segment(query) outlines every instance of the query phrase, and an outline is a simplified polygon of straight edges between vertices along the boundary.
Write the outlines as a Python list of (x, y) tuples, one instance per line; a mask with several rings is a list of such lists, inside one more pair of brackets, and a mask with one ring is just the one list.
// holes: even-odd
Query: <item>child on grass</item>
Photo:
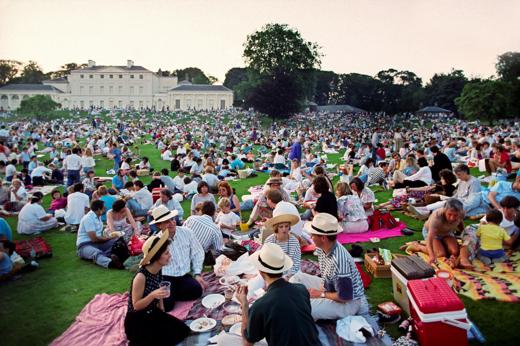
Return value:
[(217, 215), (216, 222), (220, 227), (222, 231), (234, 231), (240, 223), (241, 221), (240, 217), (236, 214), (231, 211), (231, 204), (229, 198), (224, 197), (219, 200), (218, 206), (220, 211)]
[(478, 257), (484, 264), (488, 265), (492, 263), (497, 263), (505, 261), (507, 258), (504, 249), (504, 245), (510, 245), (511, 239), (505, 229), (499, 226), (503, 218), (502, 213), (496, 209), (491, 209), (486, 215), (486, 219), (487, 223), (480, 225), (476, 235), (480, 240), (480, 248), (478, 253)]

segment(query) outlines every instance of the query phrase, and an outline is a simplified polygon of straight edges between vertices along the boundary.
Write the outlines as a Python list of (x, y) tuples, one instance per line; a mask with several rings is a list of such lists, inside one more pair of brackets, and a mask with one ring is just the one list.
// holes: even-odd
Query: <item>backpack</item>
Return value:
[(371, 218), (370, 227), (371, 225), (370, 230), (374, 231), (382, 229), (392, 229), (396, 227), (397, 227), (398, 223), (395, 219), (389, 212), (385, 211), (375, 210)]
[(36, 258), (36, 259), (52, 257), (52, 249), (49, 243), (41, 237), (39, 236), (34, 238), (26, 240), (15, 241), (15, 251), (22, 257), (26, 259)]

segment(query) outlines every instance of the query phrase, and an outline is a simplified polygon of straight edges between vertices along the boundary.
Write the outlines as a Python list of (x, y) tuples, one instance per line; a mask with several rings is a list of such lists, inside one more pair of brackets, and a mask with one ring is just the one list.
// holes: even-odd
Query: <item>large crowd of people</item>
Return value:
[[(137, 112), (91, 112), (87, 118), (73, 112), (70, 118), (48, 121), (14, 121), (3, 125), (0, 131), (0, 202), (4, 216), (17, 216), (17, 233), (31, 235), (59, 227), (77, 233), (76, 250), (79, 257), (106, 268), (123, 269), (126, 255), (119, 250), (137, 237), (145, 238), (141, 265), (131, 284), (125, 330), (132, 345), (146, 343), (153, 336), (160, 344), (167, 333), (178, 342), (187, 336), (188, 330), (175, 318), (162, 312), (173, 310), (176, 302), (196, 299), (202, 296), (207, 285), (202, 275), (205, 266), (235, 240), (233, 233), (240, 229), (259, 227), (261, 248), (250, 257), (259, 272), (253, 281), (268, 291), (248, 309), (246, 286), (238, 289), (237, 298), (242, 304), (244, 342), (248, 344), (265, 340), (299, 340), (298, 345), (319, 345), (314, 319), (336, 319), (368, 312), (368, 305), (360, 275), (350, 254), (337, 240), (338, 234), (370, 232), (371, 221), (383, 208), (404, 210), (426, 221), (423, 230), (425, 246), (417, 242), (405, 244), (410, 251), (425, 251), (433, 264), (439, 257), (447, 257), (453, 266), (468, 268), (476, 257), (488, 263), (505, 260), (504, 247), (517, 247), (520, 227), (520, 123), (511, 121), (492, 126), (467, 122), (449, 115), (310, 113), (297, 114), (286, 122), (279, 121), (263, 127), (256, 112), (226, 111), (141, 114)], [(8, 224), (0, 218), (0, 275), (7, 276), (14, 271), (9, 255), (12, 250), (12, 235)], [(264, 185), (252, 188), (250, 196), (238, 196), (232, 186), (236, 180), (259, 173), (269, 173)], [(301, 271), (301, 246), (315, 245), (321, 276), (312, 276)], [(164, 165), (153, 167), (150, 158), (140, 152), (144, 144), (153, 145)], [(374, 187), (393, 190), (393, 199), (379, 204), (373, 192)], [(479, 229), (463, 227), (466, 216), (481, 222)], [(49, 193), (53, 200), (46, 211), (42, 205), (44, 192)], [(101, 160), (112, 162), (108, 170), (95, 169)], [(242, 343), (230, 334), (224, 344)], [(339, 164), (328, 159), (331, 154), (341, 154)], [(464, 241), (460, 246), (455, 237), (461, 231)], [(169, 292), (159, 285), (168, 281)], [(186, 211), (180, 204), (188, 199)], [(482, 173), (471, 175), (472, 168)]]

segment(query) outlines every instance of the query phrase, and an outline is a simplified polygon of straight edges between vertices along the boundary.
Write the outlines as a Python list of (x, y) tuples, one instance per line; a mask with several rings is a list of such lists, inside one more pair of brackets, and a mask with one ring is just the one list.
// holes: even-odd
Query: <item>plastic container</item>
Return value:
[(421, 346), (427, 346), (442, 345), (445, 346), (460, 346), (468, 344), (467, 331), (472, 327), (468, 321), (466, 311), (462, 302), (456, 294), (449, 286), (444, 279), (438, 278), (432, 278), (421, 280), (410, 280), (407, 285), (408, 289), (407, 294), (409, 299), (411, 316), (413, 319), (413, 329)]
[(394, 299), (409, 316), (410, 314), (410, 307), (407, 292), (407, 284), (409, 280), (413, 280), (433, 277), (435, 273), (432, 267), (417, 256), (406, 256), (404, 257), (399, 257), (392, 260), (391, 267), (392, 286)]

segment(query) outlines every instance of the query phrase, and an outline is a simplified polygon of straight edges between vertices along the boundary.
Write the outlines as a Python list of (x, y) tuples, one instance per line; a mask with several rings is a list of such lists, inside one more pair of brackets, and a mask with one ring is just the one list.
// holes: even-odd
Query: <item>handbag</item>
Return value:
[(241, 256), (245, 253), (248, 252), (246, 248), (236, 243), (228, 243), (223, 249), (221, 253), (230, 259), (234, 261), (235, 261)]
[(136, 256), (141, 254), (142, 253), (142, 249), (144, 242), (144, 240), (140, 239), (135, 233), (131, 238), (128, 244), (128, 249), (131, 256)]
[(112, 246), (111, 251), (112, 254), (117, 256), (121, 263), (122, 263), (127, 260), (129, 256), (130, 258), (130, 252), (126, 243), (123, 237), (121, 237), (116, 240)]

